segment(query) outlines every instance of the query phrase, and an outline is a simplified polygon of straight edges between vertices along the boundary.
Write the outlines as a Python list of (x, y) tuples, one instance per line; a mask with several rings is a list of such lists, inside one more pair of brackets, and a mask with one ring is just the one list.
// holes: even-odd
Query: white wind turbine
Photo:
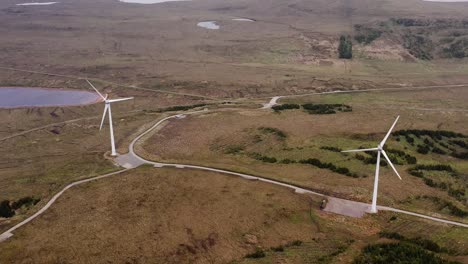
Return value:
[(377, 200), (378, 182), (379, 176), (380, 162), (380, 158), (381, 154), (383, 155), (400, 180), (402, 180), (401, 176), (399, 174), (394, 166), (383, 148), (385, 143), (390, 135), (398, 120), (400, 116), (398, 116), (393, 124), (382, 141), (378, 144), (377, 148), (363, 149), (351, 150), (341, 151), (344, 152), (360, 152), (377, 151), (377, 158), (375, 175), (374, 184), (373, 196), (371, 209), (371, 213), (376, 213), (377, 211)]
[(100, 130), (102, 129), (103, 125), (106, 116), (107, 110), (109, 114), (109, 125), (110, 129), (111, 145), (111, 155), (113, 156), (117, 156), (117, 155), (115, 147), (115, 143), (113, 129), (112, 117), (111, 108), (111, 103), (129, 100), (134, 98), (133, 97), (117, 99), (107, 99), (107, 93), (105, 97), (99, 92), (89, 80), (86, 80), (91, 87), (95, 90), (104, 101), (105, 102), (105, 106), (100, 126)]

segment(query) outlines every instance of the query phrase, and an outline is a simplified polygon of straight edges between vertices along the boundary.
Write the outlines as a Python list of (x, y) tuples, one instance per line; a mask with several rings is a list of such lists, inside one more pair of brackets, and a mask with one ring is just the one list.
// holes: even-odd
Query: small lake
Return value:
[(220, 27), (217, 23), (216, 25), (216, 21), (202, 21), (204, 22), (199, 22), (197, 25), (197, 26), (202, 27), (208, 29), (216, 30), (220, 28)]
[(32, 2), (30, 3), (25, 3), (15, 4), (18, 6), (30, 6), (45, 5), (52, 5), (57, 3), (59, 2)]
[(128, 3), (145, 4), (154, 4), (168, 2), (186, 1), (192, 1), (190, 0), (118, 0), (121, 2)]
[(9, 108), (32, 107), (61, 106), (73, 106), (91, 104), (101, 101), (101, 97), (94, 92), (75, 90), (56, 89), (46, 88), (39, 88), (17, 87), (0, 87), (0, 108)]

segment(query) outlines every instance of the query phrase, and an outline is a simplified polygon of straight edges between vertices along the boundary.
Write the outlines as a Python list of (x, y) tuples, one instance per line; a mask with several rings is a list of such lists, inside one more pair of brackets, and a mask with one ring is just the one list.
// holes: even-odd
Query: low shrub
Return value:
[[(458, 140), (449, 140), (449, 143), (453, 144), (465, 149), (468, 149), (468, 143), (464, 142), (466, 141)], [(447, 147), (448, 149), (448, 146)]]
[(279, 105), (276, 105), (271, 108), (276, 112), (283, 111), (283, 110), (287, 110), (300, 109), (300, 105), (296, 104), (283, 104)]
[(266, 256), (265, 252), (261, 249), (258, 249), (253, 253), (248, 254), (244, 257), (247, 258), (254, 258), (252, 259), (262, 258)]
[[(376, 164), (377, 160), (377, 154), (372, 152), (365, 152), (369, 155), (367, 156), (366, 156), (359, 154), (357, 154), (356, 153), (355, 158), (361, 161), (365, 164)], [(387, 162), (383, 159), (380, 160), (380, 165), (383, 166), (387, 166)]]
[(287, 246), (301, 246), (303, 242), (300, 240), (295, 240), (293, 241), (288, 243)]
[(271, 157), (265, 156), (259, 153), (255, 153), (249, 153), (249, 155), (250, 157), (263, 162), (272, 163), (276, 163), (277, 161), (278, 160), (274, 157)]
[(416, 170), (439, 171), (456, 172), (455, 171), (450, 165), (438, 164), (430, 164), (426, 165), (422, 164), (421, 165), (417, 165), (412, 169)]
[(468, 212), (458, 207), (451, 202), (440, 198), (435, 196), (429, 196), (425, 195), (420, 198), (428, 199), (439, 205), (439, 210), (444, 210), (442, 209), (447, 208), (453, 216), (464, 217), (468, 216)]
[(416, 164), (417, 162), (417, 158), (401, 150), (388, 148), (386, 150), (389, 155), (390, 159), (396, 164), (399, 164), (395, 158), (394, 159), (394, 155), (396, 157), (397, 156), (404, 160), (405, 163), (408, 164)]
[(294, 160), (288, 159), (284, 159), (279, 163), (286, 164), (296, 163), (296, 161)]
[(468, 216), (468, 212), (458, 207), (452, 203), (447, 201), (446, 200), (445, 206), (449, 209), (451, 214), (458, 217), (464, 218)]
[(443, 138), (441, 137), (454, 138), (464, 138), (468, 137), (464, 135), (463, 134), (451, 131), (439, 130), (418, 130), (412, 129), (414, 130), (400, 130), (393, 132), (394, 137), (395, 136), (409, 136), (413, 135), (417, 137), (428, 136), (432, 138), (433, 139), (437, 139), (439, 140)]
[(313, 166), (324, 169), (328, 169), (334, 172), (351, 177), (356, 178), (358, 178), (357, 174), (351, 173), (349, 169), (344, 167), (338, 167), (335, 165), (331, 163), (325, 163), (317, 159), (313, 158), (310, 159), (302, 160), (299, 161), (299, 163), (312, 165)]
[(310, 114), (334, 114), (337, 112), (350, 112), (352, 111), (352, 107), (348, 105), (340, 104), (317, 104), (310, 103), (306, 104), (303, 104), (302, 107)]
[(433, 147), (432, 150), (432, 152), (438, 154), (442, 155), (446, 155), (447, 153), (447, 152), (437, 147)]
[(437, 188), (448, 191), (448, 194), (453, 197), (460, 201), (464, 201), (465, 193), (465, 189), (458, 189), (453, 187), (452, 183), (437, 182), (432, 179), (425, 176), (424, 171), (444, 171), (448, 173), (452, 177), (456, 178), (460, 178), (456, 171), (449, 165), (439, 164), (430, 164), (428, 165), (417, 165), (409, 169), (408, 171), (410, 175), (423, 179), (424, 183), (430, 187)]
[(414, 138), (409, 135), (405, 135), (405, 138), (408, 143), (412, 145), (414, 144)]
[(320, 149), (327, 150), (334, 152), (340, 152), (343, 150), (340, 148), (329, 146), (321, 146)]
[(353, 55), (352, 52), (352, 44), (351, 37), (342, 35), (340, 37), (338, 49), (339, 58), (342, 59), (351, 59)]
[(204, 103), (200, 104), (186, 105), (173, 106), (156, 110), (150, 110), (147, 112), (156, 112), (158, 113), (176, 111), (186, 111), (192, 109), (209, 105), (210, 104), (205, 104)]
[(9, 200), (2, 200), (4, 201), (0, 202), (0, 217), (9, 218), (15, 215), (15, 211), (11, 208)]
[(245, 147), (241, 145), (230, 145), (228, 146), (227, 146), (224, 152), (226, 154), (237, 154), (241, 152), (245, 149)]
[(270, 248), (275, 252), (283, 252), (284, 251), (284, 247), (280, 245), (281, 246), (275, 247)]
[(456, 158), (461, 159), (468, 160), (468, 152), (458, 153), (456, 152), (452, 152), (454, 153), (450, 153), (452, 154), (450, 155)]
[(358, 31), (357, 36), (356, 34), (354, 38), (358, 43), (366, 45), (371, 43), (382, 35), (382, 31), (371, 28), (367, 28), (361, 27)]
[(27, 206), (36, 205), (40, 200), (41, 199), (31, 197), (27, 196), (29, 197), (24, 197), (20, 199), (17, 201), (13, 202), (11, 206), (12, 208), (12, 209), (16, 210), (22, 207), (23, 206)]
[(424, 155), (429, 153), (431, 149), (427, 146), (421, 145), (417, 145), (417, 152)]
[(438, 245), (437, 243), (430, 240), (419, 237), (413, 238), (408, 238), (398, 233), (394, 232), (381, 231), (378, 236), (397, 240), (403, 241), (417, 245), (423, 247), (423, 248), (436, 253), (448, 252), (448, 250)]

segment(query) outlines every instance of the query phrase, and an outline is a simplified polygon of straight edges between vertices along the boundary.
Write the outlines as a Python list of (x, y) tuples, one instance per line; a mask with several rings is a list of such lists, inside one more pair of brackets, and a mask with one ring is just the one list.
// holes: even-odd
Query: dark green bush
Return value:
[(175, 106), (173, 106), (165, 108), (158, 110), (158, 112), (162, 112), (179, 111), (186, 111), (195, 108), (200, 107), (207, 106), (207, 104), (195, 104), (193, 105)]
[(468, 216), (468, 212), (458, 207), (452, 203), (450, 202), (446, 202), (445, 206), (449, 209), (451, 214), (455, 216), (461, 217), (463, 218)]
[(417, 152), (421, 154), (428, 154), (431, 149), (429, 147), (422, 145), (417, 145)]
[(280, 105), (276, 105), (272, 107), (273, 110), (279, 112), (277, 111), (289, 110), (296, 109), (300, 109), (300, 106), (297, 104), (282, 104)]
[(414, 138), (409, 135), (405, 135), (405, 138), (408, 143), (412, 145), (414, 144)]
[(457, 58), (462, 59), (460, 58), (468, 57), (468, 39), (460, 39), (455, 42), (450, 44), (449, 47), (444, 48), (443, 51), (448, 57)]
[[(468, 149), (468, 145), (465, 141), (461, 140), (449, 140), (450, 143), (458, 146), (465, 149)], [(448, 148), (448, 146), (445, 147)]]
[(457, 199), (458, 200), (463, 201), (465, 196), (465, 189), (455, 189), (451, 187), (448, 187), (448, 194), (453, 197)]
[(295, 240), (287, 244), (287, 246), (301, 246), (303, 242), (300, 240)]
[(453, 216), (464, 217), (468, 216), (468, 212), (458, 207), (451, 202), (440, 198), (439, 197), (423, 195), (422, 198), (431, 200), (435, 203), (439, 205), (439, 210), (444, 210), (442, 209), (447, 208)]
[(254, 258), (254, 259), (258, 258), (262, 258), (266, 256), (265, 252), (261, 249), (258, 249), (253, 253), (248, 254), (244, 257), (249, 258)]
[(41, 199), (31, 197), (27, 196), (29, 197), (24, 197), (20, 199), (19, 200), (12, 203), (12, 206), (11, 204), (12, 209), (16, 210), (20, 208), (25, 205), (26, 206), (34, 205), (38, 203), (40, 200)]
[(2, 200), (4, 201), (0, 202), (0, 217), (9, 218), (15, 215), (15, 211), (11, 209), (10, 202), (9, 200)]
[(438, 253), (445, 252), (449, 251), (447, 249), (443, 248), (436, 243), (430, 240), (419, 237), (413, 238), (408, 238), (398, 233), (394, 232), (380, 231), (382, 232), (379, 232), (380, 237), (383, 237), (403, 241), (417, 245), (422, 247), (422, 248)]
[(452, 156), (456, 158), (467, 160), (468, 160), (468, 152), (459, 153), (455, 152), (451, 153), (451, 157)]
[(437, 130), (400, 130), (393, 132), (394, 137), (395, 136), (404, 136), (409, 135), (407, 136), (415, 135), (416, 137), (427, 136), (428, 136), (434, 139), (442, 139), (442, 137), (453, 138), (466, 138), (466, 136), (460, 133), (452, 132), (453, 131)]
[(424, 177), (424, 173), (421, 171), (415, 170), (411, 170), (410, 168), (409, 172), (411, 176), (412, 175), (419, 178), (423, 178)]
[(336, 173), (337, 173), (351, 177), (355, 178), (359, 177), (355, 174), (350, 172), (348, 168), (342, 167), (338, 167), (331, 163), (325, 163), (317, 159), (314, 158), (303, 160), (298, 161), (303, 164), (307, 164), (323, 169), (328, 169)]
[(434, 145), (432, 141), (431, 141), (427, 138), (425, 138), (423, 142), (427, 145), (431, 146), (432, 148)]
[(352, 52), (352, 42), (350, 36), (346, 36), (342, 35), (343, 36), (340, 36), (339, 44), (338, 48), (339, 58), (344, 59), (351, 59), (353, 55)]
[(249, 156), (254, 159), (264, 162), (271, 163), (276, 163), (277, 161), (278, 160), (274, 157), (271, 157), (265, 156), (259, 153), (255, 153), (249, 153)]
[(430, 22), (425, 20), (420, 20), (409, 18), (397, 18), (399, 19), (392, 18), (393, 23), (406, 27), (421, 26), (425, 26), (429, 25)]
[(430, 164), (426, 165), (417, 165), (412, 169), (419, 170), (425, 170), (440, 171), (455, 172), (455, 170), (450, 165), (438, 164)]
[(306, 103), (308, 104), (303, 104), (302, 106), (308, 113), (313, 114), (334, 114), (337, 112), (348, 112), (352, 111), (352, 107), (348, 105), (340, 104), (320, 104)]
[(404, 41), (403, 45), (410, 53), (411, 54), (417, 58), (423, 60), (430, 60), (433, 58), (432, 53), (434, 46), (431, 39), (423, 35), (416, 35), (412, 33), (408, 33), (403, 36), (403, 41)]
[(414, 167), (409, 169), (408, 172), (412, 175), (423, 179), (424, 183), (430, 187), (437, 188), (448, 191), (448, 194), (453, 197), (460, 201), (465, 201), (465, 188), (458, 189), (454, 187), (451, 183), (437, 182), (432, 179), (425, 177), (424, 171), (445, 171), (449, 173), (451, 177), (458, 178), (460, 177), (454, 169), (450, 165), (436, 164), (434, 165), (418, 165)]
[(443, 142), (438, 142), (440, 146), (445, 147), (443, 148), (449, 149), (450, 148), (449, 145), (448, 145)]
[(381, 237), (390, 238), (388, 239), (404, 240), (402, 239), (406, 238), (398, 233), (394, 232), (381, 231), (380, 233), (379, 231), (379, 236)]
[(354, 38), (358, 43), (366, 45), (371, 43), (382, 35), (382, 31), (376, 29), (365, 27), (360, 27), (357, 34)]
[(329, 146), (321, 146), (320, 149), (327, 150), (334, 152), (340, 152), (343, 150), (340, 148)]
[(284, 251), (284, 247), (280, 245), (281, 246), (276, 247), (272, 247), (271, 249), (276, 252), (283, 252)]
[[(388, 148), (390, 149), (386, 149), (387, 154), (388, 152), (389, 157), (394, 164), (400, 164), (402, 165), (406, 163), (407, 164), (416, 164), (417, 162), (417, 158), (401, 150), (394, 149)], [(405, 163), (401, 163), (395, 158), (398, 157), (399, 157), (404, 160)]]
[(437, 147), (433, 147), (432, 150), (432, 152), (438, 154), (442, 155), (446, 155), (447, 153), (447, 152)]
[(240, 145), (231, 145), (227, 146), (225, 151), (223, 152), (226, 154), (235, 154), (239, 153), (245, 149), (245, 147)]
[(296, 163), (296, 161), (289, 159), (284, 159), (280, 162), (284, 164)]
[[(371, 152), (367, 152), (365, 153), (369, 156), (365, 156), (360, 154), (357, 154), (356, 153), (355, 158), (361, 161), (365, 164), (376, 164), (377, 160), (377, 153)], [(380, 161), (380, 165), (383, 166), (387, 166), (387, 162), (385, 160), (381, 159)], [(393, 158), (392, 161), (394, 161)]]

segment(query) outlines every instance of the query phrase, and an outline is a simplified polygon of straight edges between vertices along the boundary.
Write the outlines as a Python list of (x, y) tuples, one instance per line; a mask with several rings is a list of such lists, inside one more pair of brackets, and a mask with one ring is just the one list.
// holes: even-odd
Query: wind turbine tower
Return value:
[(107, 111), (109, 114), (109, 126), (110, 130), (111, 146), (111, 156), (117, 156), (117, 152), (116, 152), (114, 136), (113, 127), (112, 117), (111, 108), (111, 103), (129, 100), (134, 98), (133, 97), (117, 99), (108, 99), (106, 93), (106, 96), (103, 96), (89, 80), (86, 80), (90, 86), (94, 89), (103, 100), (105, 102), (105, 106), (100, 126), (100, 130), (102, 129), (103, 125), (106, 115)]
[(371, 210), (370, 212), (373, 213), (377, 213), (377, 199), (378, 185), (379, 177), (380, 163), (381, 155), (383, 155), (386, 160), (396, 174), (399, 178), (401, 181), (402, 179), (398, 172), (383, 148), (385, 143), (390, 135), (398, 120), (400, 116), (398, 116), (389, 130), (384, 138), (378, 145), (376, 148), (364, 149), (349, 150), (343, 151), (341, 152), (364, 152), (377, 151), (377, 158), (375, 174), (373, 194)]

